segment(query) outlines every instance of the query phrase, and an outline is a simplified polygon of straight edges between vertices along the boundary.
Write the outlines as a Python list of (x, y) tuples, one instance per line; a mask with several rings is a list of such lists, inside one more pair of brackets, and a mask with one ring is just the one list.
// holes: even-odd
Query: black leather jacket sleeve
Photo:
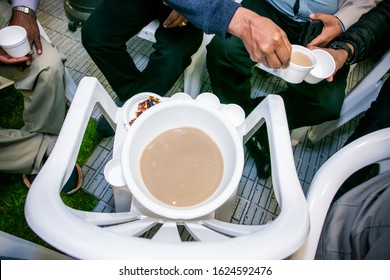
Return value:
[(383, 0), (374, 8), (365, 14), (354, 24), (336, 40), (352, 44), (354, 47), (355, 52), (353, 57), (351, 63), (359, 62), (367, 58), (372, 53), (389, 49), (390, 45), (390, 0)]

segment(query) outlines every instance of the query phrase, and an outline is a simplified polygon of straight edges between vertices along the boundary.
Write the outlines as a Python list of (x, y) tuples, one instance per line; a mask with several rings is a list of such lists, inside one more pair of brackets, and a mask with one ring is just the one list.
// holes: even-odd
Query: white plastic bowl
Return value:
[[(244, 164), (244, 157), (242, 137), (232, 123), (218, 110), (207, 104), (188, 99), (182, 99), (172, 100), (168, 102), (164, 102), (154, 106), (143, 113), (131, 127), (128, 131), (124, 139), (121, 157), (123, 173), (126, 183), (131, 192), (140, 204), (150, 211), (160, 216), (173, 219), (191, 219), (207, 215), (222, 206), (235, 192), (239, 183), (242, 173)], [(162, 203), (151, 195), (144, 183), (141, 175), (140, 166), (140, 159), (145, 147), (157, 136), (166, 131), (177, 127), (192, 127), (200, 129), (211, 137), (217, 145), (222, 153), (224, 165), (224, 170), (221, 183), (215, 192), (207, 199), (199, 204), (187, 207), (177, 207)]]

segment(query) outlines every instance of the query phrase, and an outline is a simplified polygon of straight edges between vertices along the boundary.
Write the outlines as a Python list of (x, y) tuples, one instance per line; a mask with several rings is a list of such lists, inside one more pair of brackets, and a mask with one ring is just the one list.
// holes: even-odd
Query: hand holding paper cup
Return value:
[(30, 51), (30, 46), (27, 37), (27, 32), (23, 27), (14, 25), (15, 26), (9, 26), (4, 28), (0, 30), (0, 46), (6, 51), (8, 55), (15, 58), (19, 58), (27, 55)]
[(284, 69), (274, 69), (266, 67), (262, 64), (258, 64), (259, 68), (281, 78), (290, 83), (296, 84), (301, 83), (311, 70), (315, 67), (316, 63), (316, 58), (311, 50), (299, 45), (292, 45), (292, 55), (291, 53), (290, 63), (288, 67)]
[(310, 50), (302, 46), (296, 45), (292, 45), (292, 52), (290, 64), (286, 69), (276, 69), (268, 68), (261, 64), (257, 65), (262, 69), (272, 74), (281, 78), (290, 83), (298, 84), (304, 81), (311, 84), (315, 84), (331, 76), (335, 69), (335, 62), (332, 56), (327, 52), (320, 49)]
[(286, 81), (292, 83), (301, 83), (311, 70), (315, 67), (316, 63), (316, 58), (312, 51), (302, 46), (296, 45), (292, 45), (292, 52), (289, 66), (285, 69), (280, 69), (280, 77)]
[(335, 62), (333, 58), (327, 51), (319, 49), (314, 49), (316, 50), (312, 50), (312, 51), (316, 57), (317, 62), (315, 66), (304, 79), (307, 83), (314, 84), (315, 84), (331, 76), (334, 72), (336, 67)]

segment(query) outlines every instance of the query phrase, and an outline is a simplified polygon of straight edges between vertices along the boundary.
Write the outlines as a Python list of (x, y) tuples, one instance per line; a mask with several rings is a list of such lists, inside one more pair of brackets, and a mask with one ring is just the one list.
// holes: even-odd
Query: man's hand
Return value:
[(24, 13), (19, 11), (13, 11), (12, 14), (9, 24), (10, 25), (17, 25), (25, 28), (27, 32), (27, 34), (31, 49), (32, 49), (33, 45), (35, 45), (38, 54), (40, 55), (42, 52), (42, 45), (40, 39), (40, 34), (38, 26), (35, 18), (30, 15)]
[(164, 20), (163, 26), (166, 28), (183, 27), (187, 25), (188, 20), (184, 18), (184, 17), (174, 10), (173, 10), (165, 21)]
[(270, 67), (275, 69), (282, 68), (286, 68), (289, 64), (291, 53), (291, 45), (284, 31), (272, 21), (253, 12), (245, 8), (242, 7), (238, 8), (231, 21), (228, 27), (228, 32), (240, 38), (243, 42), (252, 60), (261, 63), (267, 67)]
[(29, 53), (29, 55), (18, 58), (14, 58), (10, 56), (1, 48), (0, 49), (0, 64), (13, 65), (18, 65), (16, 64), (25, 65), (29, 65), (31, 60), (31, 56)]
[(314, 14), (310, 14), (310, 19), (316, 19), (321, 21), (325, 25), (324, 26), (320, 35), (319, 35), (310, 42), (307, 46), (307, 47), (311, 49), (317, 47), (325, 47), (342, 33), (342, 27), (339, 21), (336, 16), (326, 14), (318, 13)]
[[(348, 58), (348, 53), (344, 50), (342, 49), (336, 50), (329, 48), (324, 49), (324, 50), (330, 53), (334, 59), (336, 65), (334, 73), (329, 77), (327, 79), (328, 82), (332, 82), (333, 81), (333, 77), (337, 72), (340, 68), (341, 69), (347, 60)], [(351, 49), (353, 50), (353, 46), (349, 44)]]

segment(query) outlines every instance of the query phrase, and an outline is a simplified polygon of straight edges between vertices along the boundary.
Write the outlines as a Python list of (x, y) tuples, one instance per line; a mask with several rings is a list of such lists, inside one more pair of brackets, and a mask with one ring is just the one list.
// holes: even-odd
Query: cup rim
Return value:
[(328, 52), (324, 50), (320, 49), (319, 49), (312, 50), (315, 55), (317, 54), (315, 53), (321, 53), (331, 59), (329, 61), (332, 65), (333, 66), (329, 69), (332, 69), (331, 73), (327, 75), (321, 75), (320, 77), (312, 73), (315, 68), (314, 68), (308, 73), (308, 77), (309, 75), (312, 77), (318, 79), (325, 79), (329, 77), (334, 71), (336, 66), (335, 61), (331, 54)]
[[(13, 48), (18, 46), (24, 43), (27, 39), (27, 31), (22, 27), (17, 25), (13, 25), (11, 26), (7, 26), (0, 30), (0, 45), (4, 48)], [(10, 32), (11, 29), (18, 29), (22, 34), (23, 39), (21, 40), (10, 40), (11, 42), (8, 41), (8, 42), (1, 39), (1, 33)], [(7, 35), (6, 33), (5, 35)]]
[(121, 163), (121, 159), (118, 157), (114, 157), (116, 158), (113, 158), (106, 163), (104, 167), (103, 173), (106, 180), (110, 185), (114, 187), (119, 187), (124, 186), (127, 184), (126, 183), (123, 176), (119, 178), (117, 176), (114, 181), (110, 173), (114, 168), (119, 168), (120, 171), (123, 172), (122, 170)]
[(298, 70), (300, 69), (304, 70), (311, 69), (315, 67), (317, 62), (315, 55), (313, 52), (313, 50), (311, 50), (303, 46), (295, 44), (292, 45), (292, 52), (294, 49), (299, 49), (306, 52), (305, 53), (305, 54), (310, 55), (310, 59), (312, 60), (313, 64), (309, 66), (305, 66), (299, 65), (295, 63), (290, 60), (290, 64), (289, 67), (292, 66), (296, 69)]

